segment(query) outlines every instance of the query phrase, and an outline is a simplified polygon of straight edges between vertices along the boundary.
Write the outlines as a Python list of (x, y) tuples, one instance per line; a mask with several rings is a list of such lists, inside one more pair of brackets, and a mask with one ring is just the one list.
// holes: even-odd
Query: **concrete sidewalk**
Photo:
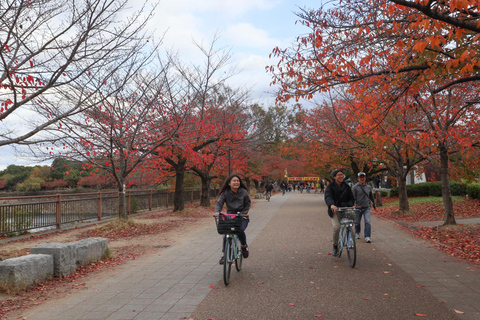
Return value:
[[(413, 237), (407, 232), (401, 229), (397, 223), (375, 217), (373, 212), (372, 219), (372, 240), (376, 247), (380, 248), (396, 264), (406, 271), (410, 276), (439, 300), (445, 302), (449, 308), (456, 311), (460, 319), (476, 320), (480, 319), (480, 268), (450, 256), (435, 248), (427, 241)], [(435, 226), (442, 223), (439, 222), (422, 222), (415, 225)], [(478, 218), (473, 219), (459, 220), (458, 223), (478, 223)]]
[[(222, 278), (222, 268), (218, 268), (218, 261), (221, 255), (221, 237), (217, 232), (213, 217), (211, 227), (198, 230), (189, 240), (169, 248), (159, 254), (135, 260), (135, 264), (128, 267), (120, 266), (114, 276), (92, 288), (70, 294), (65, 298), (50, 302), (30, 310), (11, 314), (8, 319), (17, 319), (21, 316), (29, 320), (62, 320), (127, 319), (146, 320), (159, 319), (163, 320), (172, 319), (187, 319), (197, 306)], [(288, 198), (289, 194), (284, 196), (280, 194), (275, 196), (275, 201), (256, 201), (250, 213), (252, 222), (247, 229), (247, 238), (250, 244)]]
[[(68, 294), (65, 298), (52, 301), (31, 309), (10, 314), (8, 319), (24, 318), (28, 320), (65, 319), (71, 320), (118, 319), (189, 319), (191, 315), (202, 314), (202, 310), (210, 310), (228, 295), (233, 297), (271, 281), (272, 292), (265, 303), (252, 294), (249, 313), (242, 307), (236, 317), (220, 317), (220, 310), (212, 319), (307, 319), (302, 316), (307, 308), (325, 308), (325, 319), (417, 319), (409, 309), (419, 312), (424, 304), (430, 319), (462, 319), (480, 319), (480, 270), (444, 254), (424, 241), (414, 238), (393, 222), (372, 217), (372, 244), (358, 243), (358, 261), (355, 269), (349, 268), (344, 255), (339, 259), (327, 255), (331, 248), (328, 233), (331, 227), (322, 195), (293, 193), (276, 194), (270, 202), (263, 200), (256, 201), (251, 211), (251, 222), (247, 230), (247, 236), (253, 256), (246, 260), (242, 272), (235, 271), (229, 287), (222, 286), (222, 269), (217, 265), (221, 254), (221, 238), (217, 233), (212, 219), (212, 226), (199, 230), (184, 242), (169, 248), (156, 255), (142, 257), (126, 266), (116, 267), (114, 276), (88, 289)], [(385, 317), (364, 316), (377, 309), (381, 309)], [(296, 314), (288, 303), (278, 303), (295, 300), (298, 310)], [(257, 277), (263, 272), (268, 279), (260, 282)], [(359, 310), (358, 314), (343, 313), (349, 309)], [(332, 295), (317, 294), (324, 289)], [(289, 291), (275, 290), (285, 285)], [(410, 317), (403, 317), (404, 310), (408, 310)], [(450, 312), (445, 306), (463, 313)], [(281, 316), (271, 318), (275, 311)], [(270, 239), (279, 239), (278, 244)], [(253, 306), (256, 302), (264, 306)], [(303, 311), (300, 306), (305, 303)]]

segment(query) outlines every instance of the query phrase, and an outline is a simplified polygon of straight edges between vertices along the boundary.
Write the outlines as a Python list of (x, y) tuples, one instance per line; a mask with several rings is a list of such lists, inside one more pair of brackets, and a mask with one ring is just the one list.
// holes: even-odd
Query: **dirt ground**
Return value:
[(166, 248), (182, 241), (192, 230), (214, 223), (212, 216), (212, 208), (190, 207), (180, 213), (174, 213), (164, 210), (137, 215), (129, 219), (132, 225), (127, 228), (118, 226), (114, 220), (78, 226), (67, 230), (53, 231), (36, 234), (20, 239), (3, 239), (0, 248), (0, 258), (5, 259), (28, 254), (31, 248), (39, 244), (55, 242), (64, 243), (91, 237), (104, 237), (108, 239), (108, 245), (112, 253), (112, 259), (91, 264), (86, 267), (79, 267), (76, 274), (61, 279), (55, 278), (26, 290), (15, 293), (0, 293), (0, 319), (4, 318), (6, 314), (20, 308), (30, 308), (43, 303), (49, 299), (63, 297), (75, 290), (87, 288), (92, 284), (107, 278), (114, 274), (121, 265), (128, 267), (128, 263), (136, 263), (147, 255), (157, 254)]

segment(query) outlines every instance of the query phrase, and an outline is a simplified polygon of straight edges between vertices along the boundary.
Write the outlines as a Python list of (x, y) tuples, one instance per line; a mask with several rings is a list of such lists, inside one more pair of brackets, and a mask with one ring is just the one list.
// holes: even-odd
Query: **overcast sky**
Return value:
[[(149, 25), (149, 29), (154, 30), (159, 38), (165, 33), (163, 44), (164, 49), (172, 49), (178, 52), (183, 61), (192, 61), (200, 55), (193, 42), (210, 43), (217, 32), (220, 36), (219, 45), (230, 48), (232, 55), (231, 63), (236, 66), (240, 73), (231, 79), (230, 86), (252, 88), (252, 98), (267, 106), (274, 101), (271, 93), (275, 90), (269, 86), (271, 78), (265, 71), (265, 67), (275, 62), (268, 57), (274, 47), (285, 48), (295, 41), (297, 36), (309, 32), (306, 28), (294, 22), (299, 18), (293, 12), (299, 12), (299, 8), (318, 8), (320, 2), (311, 0), (298, 0), (292, 1), (280, 0), (161, 0), (154, 17)], [(16, 156), (11, 147), (1, 147), (0, 152), (0, 171), (10, 164), (25, 165), (37, 165), (33, 160)], [(132, 7), (142, 4), (143, 0), (132, 0)]]

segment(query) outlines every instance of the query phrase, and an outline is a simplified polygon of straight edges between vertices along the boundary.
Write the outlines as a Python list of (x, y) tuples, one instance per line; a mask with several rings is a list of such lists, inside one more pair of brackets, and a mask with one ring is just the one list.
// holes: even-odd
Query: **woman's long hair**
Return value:
[(238, 178), (240, 182), (240, 186), (239, 189), (242, 188), (248, 191), (248, 188), (243, 184), (242, 180), (239, 175), (235, 174), (232, 175), (226, 179), (226, 180), (220, 191), (220, 194), (228, 190), (231, 190), (231, 188), (229, 184), (234, 177), (236, 177)]

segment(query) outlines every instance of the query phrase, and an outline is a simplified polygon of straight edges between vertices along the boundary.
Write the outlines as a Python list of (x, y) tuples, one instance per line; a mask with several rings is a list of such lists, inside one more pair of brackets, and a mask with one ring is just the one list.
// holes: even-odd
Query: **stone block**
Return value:
[(47, 243), (38, 245), (35, 247), (31, 248), (31, 254), (49, 254), (53, 256), (54, 266), (54, 275), (58, 277), (64, 277), (71, 274), (75, 273), (76, 269), (76, 247), (75, 243), (71, 242), (72, 243)]
[(54, 273), (54, 263), (53, 256), (49, 254), (31, 254), (23, 256), (4, 260), (0, 262), (0, 289), (6, 290), (15, 289), (23, 289), (30, 286), (53, 277)]
[(88, 264), (88, 263), (101, 260), (106, 253), (108, 248), (108, 239), (104, 238), (86, 238), (72, 243), (76, 246), (76, 266), (84, 265)]

